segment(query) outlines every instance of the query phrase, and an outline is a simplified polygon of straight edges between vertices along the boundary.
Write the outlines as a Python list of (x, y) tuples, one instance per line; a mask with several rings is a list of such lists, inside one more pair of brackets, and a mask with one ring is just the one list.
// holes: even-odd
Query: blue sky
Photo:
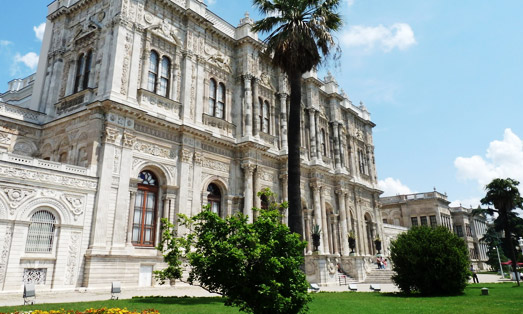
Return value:
[[(340, 65), (330, 69), (353, 103), (364, 102), (377, 125), (374, 131), (378, 177), (386, 194), (431, 191), (435, 186), (439, 192), (446, 192), (450, 200), (468, 206), (477, 206), (479, 199), (484, 195), (483, 186), (495, 177), (513, 177), (523, 182), (523, 110), (521, 106), (523, 95), (523, 1), (459, 0), (390, 1), (382, 0), (344, 0), (340, 9), (346, 24), (336, 35), (343, 52)], [(39, 0), (5, 2), (0, 26), (0, 90), (5, 91), (9, 80), (27, 75), (35, 71), (37, 56), (40, 52), (39, 25), (45, 21), (48, 2)], [(235, 26), (248, 10), (255, 20), (257, 15), (249, 0), (213, 0), (207, 2), (210, 9)]]

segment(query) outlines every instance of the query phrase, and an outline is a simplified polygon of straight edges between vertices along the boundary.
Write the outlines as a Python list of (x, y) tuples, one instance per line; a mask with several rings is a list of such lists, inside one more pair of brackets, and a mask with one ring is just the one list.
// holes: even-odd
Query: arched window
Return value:
[(217, 85), (215, 80), (214, 79), (210, 79), (209, 86), (209, 112), (208, 110), (209, 115), (214, 116), (215, 109), (216, 105), (216, 99)]
[(149, 63), (148, 84), (148, 90), (154, 93), (156, 93), (157, 78), (158, 76), (159, 58), (158, 53), (154, 52), (156, 51), (151, 51), (149, 59)]
[(142, 171), (139, 175), (139, 177), (142, 181), (138, 185), (138, 190), (135, 199), (133, 220), (132, 241), (133, 245), (138, 246), (154, 246), (155, 242), (157, 208), (158, 188), (158, 181), (152, 172), (148, 171)]
[(264, 194), (263, 193), (260, 197), (261, 201), (261, 209), (268, 210), (269, 208), (269, 201), (266, 195)]
[(73, 92), (75, 93), (81, 90), (82, 85), (83, 86), (82, 82), (83, 70), (84, 70), (85, 56), (84, 54), (81, 54), (77, 60), (76, 67), (76, 72), (75, 79), (74, 88)]
[(26, 242), (26, 247), (25, 251), (29, 253), (48, 253), (52, 252), (56, 220), (53, 214), (46, 210), (39, 210), (33, 214), (30, 220), (31, 222), (29, 226), (28, 234)]
[(322, 127), (321, 132), (321, 146), (322, 152), (324, 156), (327, 156), (326, 141), (326, 136), (325, 131)]
[(170, 71), (170, 63), (171, 65), (169, 58), (165, 57), (162, 57), (160, 74), (160, 78), (158, 92), (159, 95), (164, 97), (168, 97), (169, 93)]
[(225, 104), (225, 85), (222, 83), (217, 84), (215, 80), (211, 78), (209, 84), (209, 109), (208, 114), (215, 117), (222, 119), (224, 118)]
[(208, 201), (208, 203), (210, 206), (211, 211), (217, 214), (221, 217), (222, 216), (221, 209), (221, 192), (219, 188), (216, 184), (212, 183), (208, 186), (207, 190), (209, 193), (207, 197)]
[(269, 134), (269, 105), (268, 101), (265, 101), (262, 106), (261, 111), (262, 116), (261, 117), (261, 128), (262, 132)]

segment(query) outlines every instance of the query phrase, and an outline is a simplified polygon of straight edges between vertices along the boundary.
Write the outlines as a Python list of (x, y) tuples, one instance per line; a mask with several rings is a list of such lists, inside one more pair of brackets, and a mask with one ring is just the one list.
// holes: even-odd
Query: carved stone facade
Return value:
[[(253, 22), (247, 15), (235, 28), (209, 10), (202, 0), (58, 0), (50, 4), (38, 71), (29, 78), (11, 82), (9, 90), (0, 97), (0, 179), (0, 234), (6, 238), (0, 244), (0, 291), (19, 291), (24, 279), (35, 281), (44, 289), (106, 288), (114, 279), (129, 287), (154, 285), (150, 271), (165, 266), (161, 256), (154, 248), (160, 236), (159, 220), (164, 217), (176, 223), (178, 214), (195, 215), (209, 202), (221, 216), (242, 212), (255, 219), (252, 207), (262, 206), (256, 192), (268, 187), (278, 195), (278, 201), (287, 200), (287, 120), (289, 88), (285, 75), (262, 54), (263, 44), (251, 30)], [(322, 242), (317, 253), (308, 245), (306, 268), (309, 279), (322, 284), (337, 283), (336, 263), (359, 280), (364, 280), (375, 250), (372, 239), (383, 234), (372, 135), (374, 125), (364, 104), (354, 105), (330, 74), (323, 80), (312, 72), (304, 75), (301, 122), (301, 134), (302, 168), (302, 203), (306, 238), (309, 242), (312, 226), (318, 224), (322, 231)], [(141, 236), (146, 229), (144, 221), (135, 221), (135, 211), (141, 208), (144, 190), (153, 195), (154, 206), (147, 239)], [(51, 247), (43, 247), (39, 241), (28, 246), (34, 240), (33, 229), (53, 225)], [(355, 253), (351, 255), (346, 241), (350, 230), (358, 236)], [(30, 101), (17, 102), (22, 95), (31, 95)], [(152, 188), (145, 189), (147, 177)], [(35, 218), (47, 217), (45, 223)]]

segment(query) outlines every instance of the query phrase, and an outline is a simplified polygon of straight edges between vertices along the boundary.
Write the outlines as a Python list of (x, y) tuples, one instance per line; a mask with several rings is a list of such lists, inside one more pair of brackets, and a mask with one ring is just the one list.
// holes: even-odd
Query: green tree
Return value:
[(400, 234), (396, 240), (391, 242), (391, 253), (390, 258), (394, 267), (395, 274), (391, 277), (401, 291), (406, 293), (419, 292), (425, 295), (454, 295), (463, 293), (470, 275), (468, 250), (464, 241), (443, 227), (430, 228), (425, 226), (411, 228), (408, 232)]
[[(513, 233), (519, 220), (517, 214), (513, 211), (517, 208), (523, 208), (523, 199), (520, 194), (518, 188), (519, 182), (510, 178), (504, 179), (496, 178), (489, 183), (486, 187), (487, 192), (485, 197), (480, 200), (483, 205), (493, 205), (494, 209), (490, 207), (484, 210), (489, 215), (493, 216), (497, 214), (494, 224), (496, 231), (504, 231), (507, 245), (508, 243), (509, 255), (511, 256), (513, 272), (517, 274), (517, 260), (514, 245)], [(520, 284), (518, 276), (516, 277), (518, 287)]]
[(288, 140), (288, 187), (289, 209), (289, 226), (291, 231), (303, 235), (300, 181), (300, 137), (301, 79), (302, 75), (321, 63), (323, 57), (328, 56), (332, 48), (336, 46), (332, 33), (340, 28), (342, 23), (340, 15), (336, 12), (341, 0), (253, 0), (253, 3), (266, 17), (256, 22), (251, 30), (256, 32), (269, 33), (264, 41), (267, 47), (267, 53), (272, 56), (273, 65), (280, 67), (288, 77), (290, 85), (290, 104), (287, 136)]
[[(495, 226), (489, 226), (486, 231), (485, 235), (479, 240), (487, 244), (488, 248), (488, 259), (487, 264), (493, 268), (494, 270), (499, 271), (500, 266), (499, 264), (500, 260), (503, 262), (507, 260), (506, 255), (505, 257), (504, 250), (502, 244), (503, 244), (499, 236), (499, 232), (495, 230)], [(498, 249), (499, 251), (499, 260), (498, 257)]]
[[(301, 241), (299, 235), (291, 232), (288, 227), (281, 223), (281, 216), (278, 210), (260, 210), (260, 214), (252, 225), (247, 222), (247, 218), (240, 213), (224, 219), (207, 209), (190, 219), (185, 218), (183, 224), (191, 230), (185, 237), (178, 237), (172, 225), (163, 220), (164, 229), (161, 248), (168, 266), (164, 271), (155, 272), (158, 279), (163, 280), (182, 277), (180, 259), (185, 256), (191, 267), (188, 278), (189, 284), (197, 284), (209, 291), (224, 296), (226, 305), (238, 306), (242, 311), (257, 313), (302, 313), (307, 311), (307, 304), (310, 300), (306, 278), (300, 267), (304, 263), (303, 252), (306, 243)], [(278, 204), (271, 207), (276, 208), (283, 206)]]

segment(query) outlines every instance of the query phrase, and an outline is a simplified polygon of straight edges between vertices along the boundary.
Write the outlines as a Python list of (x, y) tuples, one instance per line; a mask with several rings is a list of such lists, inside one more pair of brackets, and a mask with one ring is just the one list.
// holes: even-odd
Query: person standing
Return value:
[(470, 270), (472, 273), (473, 282), (475, 283), (479, 283), (479, 280), (475, 269), (473, 265), (471, 263), (470, 268)]

